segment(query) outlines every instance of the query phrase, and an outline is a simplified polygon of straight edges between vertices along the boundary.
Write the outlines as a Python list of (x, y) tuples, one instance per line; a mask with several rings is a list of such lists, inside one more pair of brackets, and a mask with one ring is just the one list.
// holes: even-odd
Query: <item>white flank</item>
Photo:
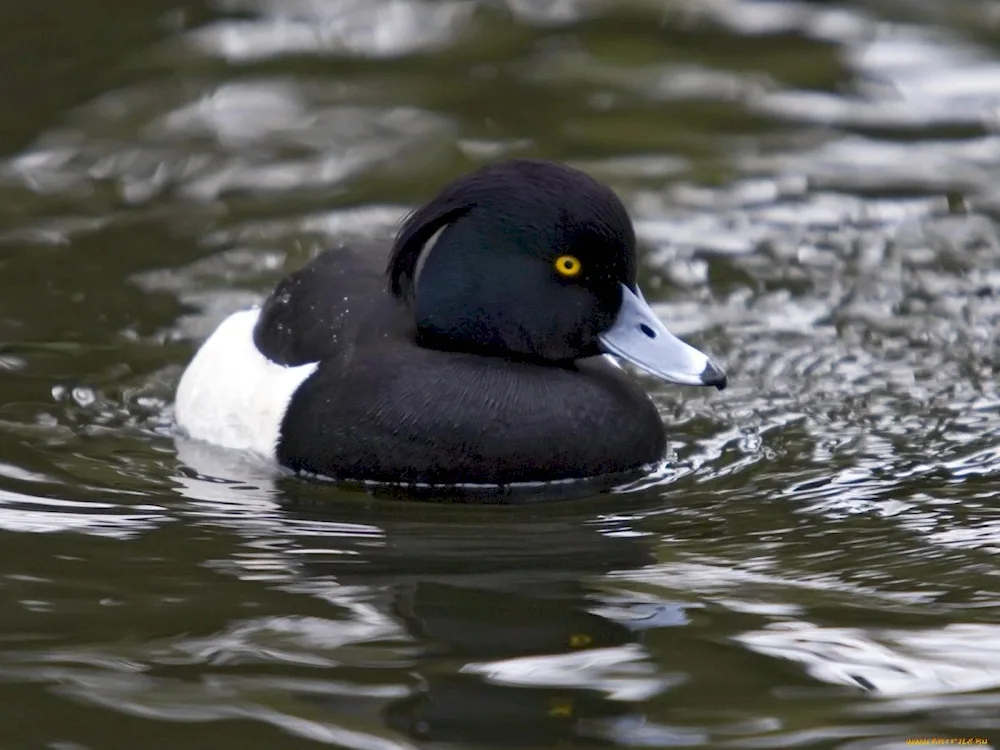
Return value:
[(232, 449), (252, 451), (273, 461), (282, 420), (291, 397), (304, 380), (316, 370), (316, 362), (289, 368), (272, 362), (260, 354), (253, 341), (253, 331), (259, 315), (259, 308), (235, 313), (222, 322), (201, 347), (183, 374), (177, 390), (175, 413), (177, 424), (190, 437)]

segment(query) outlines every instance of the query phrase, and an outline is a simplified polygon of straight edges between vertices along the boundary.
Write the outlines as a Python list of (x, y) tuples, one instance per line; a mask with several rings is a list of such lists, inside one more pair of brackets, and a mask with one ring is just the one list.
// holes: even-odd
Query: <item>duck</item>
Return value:
[(386, 257), (361, 246), (330, 247), (280, 280), (262, 303), (227, 316), (197, 350), (179, 380), (173, 409), (181, 437), (252, 454), (295, 474), (398, 486), (499, 486), (554, 483), (642, 472), (664, 460), (667, 432), (652, 398), (621, 362), (671, 385), (727, 387), (727, 375), (709, 356), (673, 335), (645, 300), (637, 284), (636, 234), (624, 204), (611, 188), (577, 168), (545, 160), (515, 159), (482, 166), (452, 181), (404, 219)]

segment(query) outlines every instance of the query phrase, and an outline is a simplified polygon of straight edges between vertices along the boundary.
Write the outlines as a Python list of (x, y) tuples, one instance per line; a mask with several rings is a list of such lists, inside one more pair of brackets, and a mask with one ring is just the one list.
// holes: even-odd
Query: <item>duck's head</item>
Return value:
[(393, 247), (387, 271), (391, 294), (406, 301), (415, 315), (419, 341), (423, 346), (548, 362), (556, 364), (606, 353), (621, 357), (666, 382), (726, 387), (726, 375), (709, 357), (671, 334), (645, 301), (636, 283), (636, 253), (634, 228), (624, 206), (612, 190), (578, 170), (551, 162), (517, 160), (486, 166), (445, 186), (433, 200), (413, 213), (404, 224)]

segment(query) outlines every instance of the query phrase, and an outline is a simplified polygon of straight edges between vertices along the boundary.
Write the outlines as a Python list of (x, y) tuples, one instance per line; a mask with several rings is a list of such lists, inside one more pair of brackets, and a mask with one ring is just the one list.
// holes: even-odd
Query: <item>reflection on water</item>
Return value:
[(409, 2), (397, 0), (342, 0), (330, 3), (294, 0), (231, 0), (219, 4), (227, 11), (241, 15), (249, 12), (250, 18), (237, 15), (200, 28), (189, 37), (200, 49), (233, 62), (245, 63), (263, 59), (295, 55), (341, 55), (376, 58), (395, 57), (442, 47), (457, 36), (472, 15), (473, 4), (466, 2)]
[[(1000, 324), (1000, 137), (1000, 16), (993, 2), (606, 0), (225, 0), (182, 4), (103, 1), (81, 12), (67, 5), (60, 23), (22, 0), (0, 7), (7, 98), (19, 105), (0, 115), (0, 555), (0, 696), (6, 715), (0, 746), (55, 748), (293, 747), (414, 748), (648, 746), (894, 748), (915, 737), (983, 737), (1000, 744), (997, 564), (1000, 413), (996, 373)], [(212, 326), (326, 245), (388, 241), (401, 215), (443, 181), (482, 162), (514, 154), (567, 160), (610, 182), (629, 204), (643, 248), (643, 287), (671, 328), (721, 357), (732, 383), (724, 394), (648, 385), (670, 429), (669, 464), (617, 492), (567, 503), (502, 508), (413, 503), (301, 481), (239, 455), (172, 440), (170, 403), (180, 368)]]

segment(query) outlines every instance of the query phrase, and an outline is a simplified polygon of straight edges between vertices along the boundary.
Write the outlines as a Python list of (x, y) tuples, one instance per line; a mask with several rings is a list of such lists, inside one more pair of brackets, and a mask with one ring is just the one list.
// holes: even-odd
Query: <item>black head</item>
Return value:
[(408, 304), (416, 320), (418, 341), (422, 346), (559, 363), (608, 352), (620, 356), (673, 383), (725, 385), (725, 375), (704, 355), (671, 335), (644, 301), (636, 285), (635, 229), (616, 193), (579, 170), (546, 161), (515, 160), (484, 167), (449, 184), (405, 221), (391, 253), (387, 271), (391, 293)]
[(598, 335), (612, 326), (621, 303), (621, 284), (634, 287), (636, 274), (635, 234), (629, 216), (615, 193), (579, 170), (545, 161), (518, 160), (488, 166), (450, 183), (432, 201), (409, 216), (397, 238), (388, 266), (391, 293), (408, 301), (415, 314), (421, 342), (426, 345), (557, 361), (600, 354)]

